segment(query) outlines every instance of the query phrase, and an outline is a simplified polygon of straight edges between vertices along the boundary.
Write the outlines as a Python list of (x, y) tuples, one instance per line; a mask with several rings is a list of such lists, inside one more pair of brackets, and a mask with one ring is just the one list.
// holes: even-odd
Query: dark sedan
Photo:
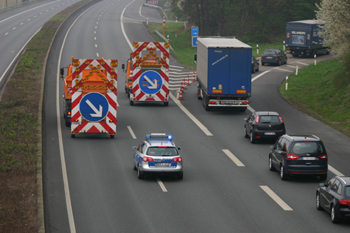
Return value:
[(244, 119), (245, 120), (244, 129), (245, 137), (250, 138), (251, 143), (255, 143), (257, 139), (276, 139), (282, 135), (286, 133), (284, 122), (277, 112), (262, 111), (258, 111), (251, 114), (249, 117)]
[(350, 177), (337, 176), (333, 178), (327, 183), (321, 183), (318, 188), (316, 192), (316, 208), (319, 210), (325, 210), (331, 214), (331, 220), (333, 223), (337, 223), (344, 219), (350, 219)]
[(279, 66), (283, 64), (287, 64), (287, 55), (282, 50), (278, 49), (266, 49), (261, 56), (261, 63), (263, 66), (268, 63), (271, 64), (278, 64)]

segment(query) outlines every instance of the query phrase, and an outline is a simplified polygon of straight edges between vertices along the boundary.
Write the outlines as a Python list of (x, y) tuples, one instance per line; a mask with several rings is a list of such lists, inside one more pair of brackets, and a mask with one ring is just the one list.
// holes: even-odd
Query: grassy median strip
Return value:
[(6, 84), (0, 103), (0, 188), (0, 232), (37, 232), (40, 223), (37, 217), (37, 166), (38, 156), (41, 150), (38, 145), (39, 141), (39, 116), (38, 111), (41, 94), (43, 66), (51, 42), (56, 31), (64, 20), (72, 13), (83, 5), (86, 4), (92, 0), (85, 0), (77, 3), (67, 8), (47, 22), (31, 41), (28, 45), (25, 52), (20, 59), (14, 73)]
[(294, 74), (289, 76), (288, 85), (288, 90), (285, 90), (285, 81), (282, 86), (281, 84), (280, 91), (283, 97), (291, 104), (298, 109), (329, 125), (334, 128), (350, 136), (350, 121), (349, 117), (350, 113), (350, 82), (344, 78), (341, 62), (338, 58), (333, 60), (317, 63), (317, 65), (312, 65), (305, 67), (298, 72), (298, 76)]

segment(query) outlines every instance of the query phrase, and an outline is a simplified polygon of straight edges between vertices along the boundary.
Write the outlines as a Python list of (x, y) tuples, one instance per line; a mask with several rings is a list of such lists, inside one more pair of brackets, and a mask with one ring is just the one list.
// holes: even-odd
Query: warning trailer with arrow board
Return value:
[(168, 90), (169, 76), (169, 50), (170, 44), (167, 42), (133, 42), (133, 51), (130, 55), (131, 59), (131, 65), (128, 67), (129, 77), (132, 81), (129, 98), (130, 98), (129, 102), (131, 106), (136, 102), (162, 102), (166, 106), (168, 106), (169, 89)]
[[(118, 61), (115, 59), (76, 59), (72, 56), (72, 64), (68, 65), (67, 76), (64, 80), (64, 111), (65, 125), (71, 128), (71, 135), (73, 138), (77, 134), (106, 134), (113, 138), (116, 133), (117, 115), (117, 69)], [(63, 78), (65, 68), (61, 68), (61, 78)]]

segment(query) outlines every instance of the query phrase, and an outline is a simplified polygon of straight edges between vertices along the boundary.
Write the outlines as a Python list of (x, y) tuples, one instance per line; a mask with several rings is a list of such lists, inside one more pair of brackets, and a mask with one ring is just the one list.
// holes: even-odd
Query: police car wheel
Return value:
[(181, 180), (183, 179), (183, 171), (181, 174), (176, 177)]
[(140, 168), (138, 165), (137, 172), (138, 179), (143, 179), (144, 177), (144, 176), (140, 170)]
[(136, 171), (138, 170), (135, 164), (134, 165), (133, 169)]

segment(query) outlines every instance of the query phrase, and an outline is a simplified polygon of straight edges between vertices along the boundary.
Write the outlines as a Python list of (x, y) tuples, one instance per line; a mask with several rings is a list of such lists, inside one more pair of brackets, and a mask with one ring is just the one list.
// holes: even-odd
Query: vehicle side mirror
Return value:
[(137, 150), (137, 146), (133, 146), (132, 149)]
[(275, 149), (274, 146), (270, 146), (270, 149), (273, 150)]
[(64, 68), (61, 68), (60, 71), (60, 79), (62, 79), (64, 75)]
[(181, 147), (177, 147), (178, 150), (181, 150)]

